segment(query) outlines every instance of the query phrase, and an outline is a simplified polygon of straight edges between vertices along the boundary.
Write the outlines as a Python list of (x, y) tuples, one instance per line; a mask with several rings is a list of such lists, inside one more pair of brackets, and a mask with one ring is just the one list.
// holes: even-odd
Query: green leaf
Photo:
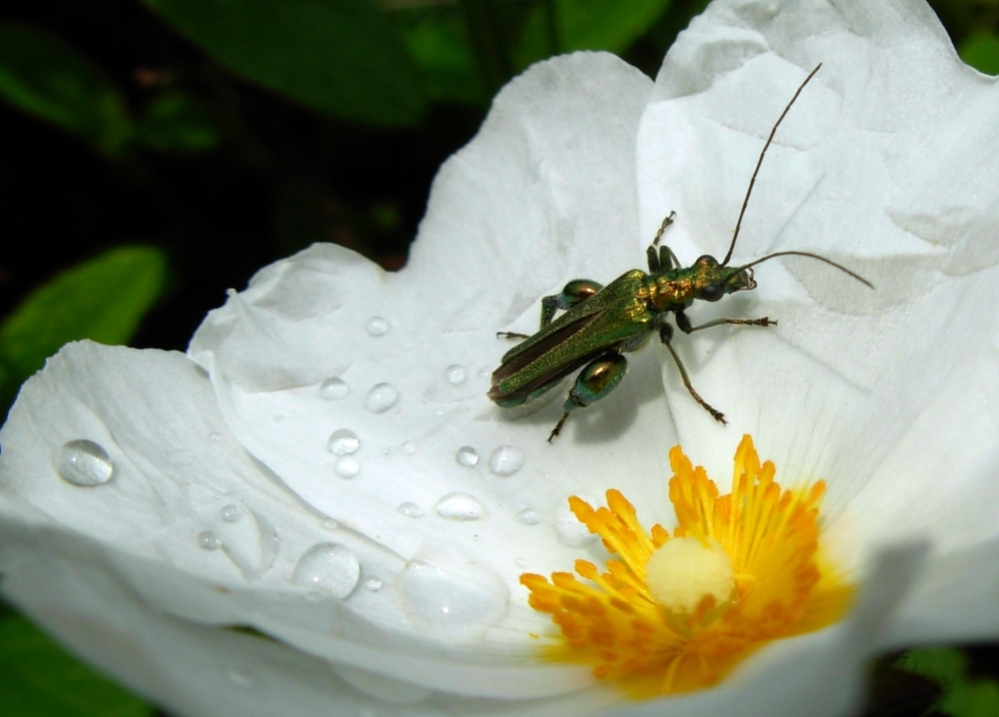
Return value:
[[(618, 0), (553, 0), (558, 47), (557, 52), (569, 52), (579, 50), (603, 50), (620, 54), (649, 29), (669, 7), (671, 0), (631, 0), (625, 3)], [(515, 56), (518, 67), (524, 67), (551, 54), (552, 37), (548, 27), (546, 2), (537, 2), (525, 27)]]
[(108, 344), (123, 344), (131, 338), (141, 319), (162, 291), (166, 270), (166, 258), (159, 249), (138, 246), (112, 249), (98, 257), (63, 272), (29, 295), (0, 328), (0, 362), (7, 368), (8, 380), (18, 383), (41, 367), (45, 359), (53, 354), (66, 342), (86, 338)]
[(999, 75), (999, 35), (992, 33), (979, 33), (967, 37), (960, 45), (959, 54), (964, 62), (984, 73), (992, 75)]
[(999, 714), (999, 684), (989, 679), (970, 679), (966, 676), (967, 660), (964, 654), (957, 648), (928, 648), (909, 651), (898, 660), (897, 665), (912, 672), (923, 675), (940, 683), (945, 689), (944, 696), (936, 706), (937, 710), (952, 717), (994, 717)]
[(353, 120), (383, 125), (406, 125), (418, 120), (425, 107), (418, 75), (394, 30), (372, 0), (144, 0), (148, 5), (228, 69), (322, 112)]
[(111, 154), (117, 153), (130, 136), (130, 119), (125, 101), (114, 84), (86, 58), (55, 37), (27, 25), (4, 23), (0, 25), (0, 96), (25, 111), (84, 137)]
[(490, 98), (479, 74), (475, 58), (470, 48), (460, 14), (452, 7), (438, 8), (418, 8), (396, 13), (396, 23), (404, 43), (423, 76), (427, 92), (431, 99), (473, 105), (485, 105)]
[(4, 717), (145, 717), (153, 713), (151, 708), (119, 687), (95, 673), (68, 655), (45, 635), (24, 618), (17, 616), (9, 616), (0, 620), (0, 703)]
[(150, 105), (142, 121), (137, 125), (134, 140), (138, 143), (154, 149), (165, 151), (188, 151), (193, 152), (209, 150), (217, 146), (221, 139), (221, 135), (202, 104), (185, 93), (178, 91), (171, 91), (156, 98)]

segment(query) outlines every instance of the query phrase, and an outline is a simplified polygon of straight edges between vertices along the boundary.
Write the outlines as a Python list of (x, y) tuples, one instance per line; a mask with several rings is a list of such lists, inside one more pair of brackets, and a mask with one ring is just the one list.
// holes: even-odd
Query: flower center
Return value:
[(783, 490), (774, 480), (776, 469), (769, 460), (761, 465), (750, 437), (745, 435), (736, 453), (732, 493), (721, 495), (702, 467), (694, 467), (678, 446), (669, 453), (674, 475), (668, 484), (678, 523), (672, 534), (657, 524), (647, 532), (639, 522), (634, 508), (618, 490), (607, 490), (607, 507), (595, 509), (577, 497), (570, 498), (570, 508), (613, 555), (603, 572), (586, 560), (576, 560), (575, 573), (559, 572), (548, 578), (525, 573), (520, 580), (530, 591), (530, 606), (550, 614), (560, 632), (548, 636), (542, 652), (548, 659), (592, 664), (594, 676), (616, 683), (628, 696), (643, 698), (704, 688), (717, 683), (740, 662), (769, 642), (821, 629), (842, 618), (849, 606), (855, 589), (826, 557), (820, 542), (819, 507), (825, 486), (821, 480), (809, 488)]
[(646, 565), (646, 581), (651, 595), (655, 602), (673, 612), (692, 613), (704, 596), (709, 596), (718, 603), (729, 602), (735, 587), (734, 571), (731, 560), (720, 544), (713, 540), (704, 545), (695, 538), (680, 537), (670, 540), (655, 550)]

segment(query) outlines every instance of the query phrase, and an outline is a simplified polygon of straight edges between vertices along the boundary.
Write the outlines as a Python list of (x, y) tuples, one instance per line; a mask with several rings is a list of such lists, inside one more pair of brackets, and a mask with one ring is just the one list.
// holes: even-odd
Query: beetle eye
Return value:
[(712, 268), (718, 266), (718, 262), (713, 256), (707, 255), (703, 255), (697, 259), (695, 263), (699, 266), (711, 267)]
[(716, 302), (722, 298), (725, 293), (724, 286), (719, 283), (714, 283), (706, 286), (700, 291), (700, 299), (712, 302)]

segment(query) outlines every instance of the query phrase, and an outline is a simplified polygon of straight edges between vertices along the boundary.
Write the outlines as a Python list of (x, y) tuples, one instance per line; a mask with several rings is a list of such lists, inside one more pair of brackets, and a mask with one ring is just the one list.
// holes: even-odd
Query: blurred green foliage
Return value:
[[(425, 205), (429, 187), (439, 163), (473, 137), (497, 89), (531, 63), (562, 52), (585, 49), (614, 51), (653, 78), (672, 41), (707, 0), (145, 0), (9, 0), (0, 11), (0, 229), (7, 251), (0, 252), (0, 407), (5, 411), (19, 384), (64, 342), (86, 337), (105, 342), (181, 349), (206, 312), (223, 301), (225, 288), (242, 286), (260, 266), (317, 241), (333, 241), (361, 252), (391, 270), (402, 265)], [(4, 715), (141, 715), (150, 710), (68, 658), (39, 632), (0, 605), (0, 703)], [(949, 714), (958, 717), (999, 714), (991, 648), (918, 650), (877, 672), (867, 715)], [(999, 0), (930, 0), (966, 62), (986, 73), (999, 74)], [(173, 291), (165, 292), (167, 265)], [(941, 688), (945, 696), (928, 714)]]
[(110, 681), (100, 676), (67, 655), (46, 636), (23, 617), (9, 614), (0, 618), (0, 705), (6, 717), (146, 717), (152, 713), (151, 708)]

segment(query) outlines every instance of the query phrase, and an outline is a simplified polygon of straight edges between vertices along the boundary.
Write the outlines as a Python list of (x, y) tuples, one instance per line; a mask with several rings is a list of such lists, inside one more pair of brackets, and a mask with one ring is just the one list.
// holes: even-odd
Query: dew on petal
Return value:
[(350, 456), (342, 456), (336, 463), (334, 467), (336, 474), (342, 478), (348, 479), (353, 478), (360, 472), (360, 466), (357, 460)]
[(524, 509), (518, 513), (517, 518), (520, 523), (526, 525), (535, 525), (540, 522), (540, 518), (536, 511), (532, 509)]
[(412, 518), (418, 518), (423, 516), (424, 512), (417, 504), (408, 501), (401, 504), (397, 507), (397, 511), (404, 516)]
[(381, 316), (374, 316), (368, 320), (365, 327), (368, 334), (375, 337), (379, 337), (388, 333), (390, 328), (389, 322)]
[(354, 589), (360, 577), (360, 565), (358, 559), (350, 549), (337, 543), (322, 543), (312, 547), (301, 556), (296, 565), (291, 578), (293, 583), (341, 599), (346, 598)]
[(478, 464), (479, 458), (477, 451), (473, 448), (469, 446), (461, 446), (456, 453), (456, 459), (459, 464), (466, 467), (473, 467)]
[(93, 441), (80, 439), (69, 441), (61, 446), (54, 457), (54, 467), (60, 478), (73, 485), (81, 487), (91, 487), (104, 484), (111, 480), (114, 470), (113, 462), (105, 449)]
[(395, 387), (387, 383), (379, 383), (372, 387), (368, 393), (365, 402), (367, 408), (373, 412), (378, 413), (384, 412), (396, 404), (399, 397), (399, 392)]
[(213, 531), (207, 530), (199, 533), (196, 537), (196, 541), (199, 547), (205, 550), (210, 551), (218, 550), (222, 545), (222, 539)]
[(494, 452), (490, 455), (489, 464), (490, 469), (496, 476), (505, 477), (515, 474), (522, 466), (524, 461), (524, 455), (520, 450), (512, 446), (502, 445), (493, 451)]
[(414, 441), (409, 440), (404, 442), (401, 447), (404, 454), (408, 455), (412, 455), (416, 453), (417, 447)]
[(374, 577), (370, 577), (364, 580), (363, 585), (368, 591), (372, 592), (376, 592), (382, 589), (384, 583), (378, 578)]
[(439, 639), (464, 640), (478, 637), (490, 626), (500, 621), (506, 613), (509, 597), (509, 588), (501, 578), (483, 566), (464, 560), (452, 569), (424, 561), (411, 561), (396, 579), (400, 597), (408, 617), (414, 625)]
[(238, 522), (242, 516), (243, 512), (239, 506), (235, 504), (228, 504), (219, 510), (219, 517), (223, 522), (232, 523)]
[(335, 431), (330, 435), (327, 445), (329, 451), (338, 456), (342, 456), (351, 454), (357, 451), (361, 445), (358, 437), (353, 431), (343, 428)]
[(326, 518), (321, 521), (320, 525), (323, 529), (333, 531), (331, 530), (336, 530), (339, 526), (338, 522), (334, 519), (330, 518)]
[(468, 373), (466, 367), (456, 364), (454, 364), (446, 368), (445, 375), (448, 382), (453, 385), (460, 385), (466, 381)]
[(598, 536), (590, 532), (586, 525), (582, 522), (566, 507), (558, 512), (555, 519), (557, 535), (560, 543), (567, 547), (578, 548), (596, 540)]
[(228, 678), (232, 684), (242, 688), (248, 688), (253, 686), (253, 681), (242, 671), (234, 669), (229, 669), (227, 673)]
[(448, 520), (465, 521), (471, 521), (481, 519), (485, 514), (485, 509), (476, 499), (466, 493), (460, 492), (452, 492), (440, 499), (435, 508), (438, 515)]
[(338, 400), (347, 396), (349, 392), (349, 387), (342, 379), (335, 377), (331, 377), (321, 382), (319, 386), (319, 393), (322, 398), (329, 400)]

